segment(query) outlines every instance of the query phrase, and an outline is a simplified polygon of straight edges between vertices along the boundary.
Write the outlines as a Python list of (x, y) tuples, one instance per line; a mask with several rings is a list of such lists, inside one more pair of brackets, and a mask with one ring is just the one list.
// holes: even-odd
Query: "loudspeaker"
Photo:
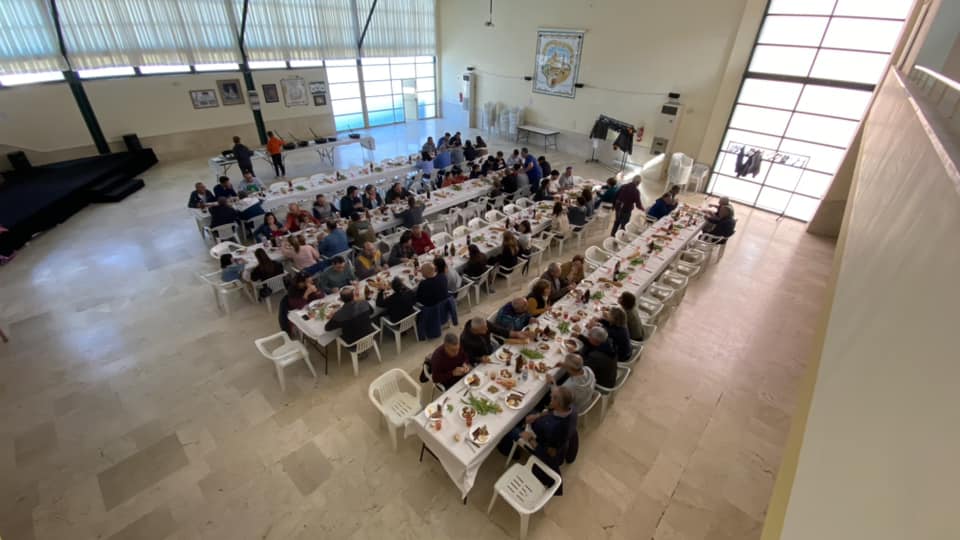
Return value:
[(8, 153), (7, 158), (15, 171), (22, 172), (30, 170), (32, 166), (25, 152), (21, 151)]
[(143, 149), (138, 137), (136, 134), (126, 134), (122, 136), (128, 151), (132, 153), (139, 152)]

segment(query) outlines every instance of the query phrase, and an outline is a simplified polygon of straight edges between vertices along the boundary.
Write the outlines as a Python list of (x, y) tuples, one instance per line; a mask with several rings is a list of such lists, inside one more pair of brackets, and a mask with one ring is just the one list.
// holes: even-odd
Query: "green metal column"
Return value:
[[(247, 90), (256, 92), (256, 88), (252, 73), (249, 68), (247, 56), (244, 43), (245, 31), (249, 7), (249, 0), (244, 0), (241, 24), (238, 41), (242, 59), (241, 68)], [(256, 127), (261, 144), (266, 144), (267, 140), (266, 130), (261, 111), (258, 109), (251, 109), (253, 114)]]

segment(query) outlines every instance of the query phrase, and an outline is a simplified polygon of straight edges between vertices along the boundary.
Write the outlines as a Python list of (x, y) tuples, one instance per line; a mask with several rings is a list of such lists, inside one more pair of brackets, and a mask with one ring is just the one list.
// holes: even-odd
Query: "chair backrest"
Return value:
[(431, 238), (435, 246), (440, 247), (445, 245), (453, 241), (453, 237), (449, 234), (445, 232), (441, 232), (436, 234)]
[(484, 218), (488, 223), (502, 220), (506, 217), (503, 213), (499, 211), (494, 209), (489, 211), (485, 214)]
[(222, 255), (234, 252), (245, 247), (232, 241), (223, 241), (225, 242), (220, 242), (212, 247), (209, 252), (212, 258), (219, 260)]
[(264, 222), (265, 218), (265, 214), (260, 214), (253, 217), (249, 219), (244, 221), (248, 228), (252, 230), (255, 230), (261, 226)]
[(593, 262), (597, 264), (601, 264), (609, 259), (610, 259), (610, 255), (601, 249), (595, 246), (589, 246), (585, 252), (584, 256), (588, 261)]
[(394, 396), (400, 394), (399, 379), (401, 375), (396, 372), (402, 372), (403, 369), (395, 368), (388, 371), (371, 382), (368, 392), (369, 397), (373, 402), (381, 405)]
[(469, 229), (474, 230), (488, 226), (487, 222), (479, 218), (474, 218), (469, 221), (468, 226)]
[(519, 197), (512, 203), (520, 208), (526, 208), (532, 205), (533, 203), (529, 198), (523, 197)]
[(510, 204), (506, 204), (503, 208), (503, 213), (507, 215), (512, 215), (517, 213), (521, 211), (521, 208), (512, 203)]
[(636, 224), (631, 222), (626, 224), (625, 229), (628, 232), (632, 234), (637, 235), (641, 234), (645, 228), (645, 227)]
[(253, 283), (253, 287), (256, 294), (259, 295), (264, 285), (270, 289), (270, 296), (279, 293), (286, 293), (285, 284), (286, 273), (282, 273), (262, 281)]
[(230, 223), (222, 225), (215, 227), (211, 227), (211, 231), (215, 239), (235, 237), (237, 232), (237, 227), (236, 223)]
[(494, 198), (493, 203), (494, 208), (498, 208), (503, 206), (507, 195), (506, 194), (502, 194)]
[(630, 367), (624, 366), (618, 366), (617, 371), (616, 383), (613, 389), (615, 391), (617, 391), (624, 386), (630, 375), (632, 371)]
[(619, 241), (611, 237), (607, 237), (609, 238), (605, 238), (602, 244), (604, 250), (608, 251), (613, 253), (619, 251), (622, 247)]
[(631, 243), (635, 238), (636, 240), (636, 236), (624, 230), (621, 230), (616, 233), (615, 238), (622, 243), (627, 244)]
[(451, 236), (455, 239), (465, 237), (468, 233), (470, 229), (465, 226), (459, 226), (454, 228)]

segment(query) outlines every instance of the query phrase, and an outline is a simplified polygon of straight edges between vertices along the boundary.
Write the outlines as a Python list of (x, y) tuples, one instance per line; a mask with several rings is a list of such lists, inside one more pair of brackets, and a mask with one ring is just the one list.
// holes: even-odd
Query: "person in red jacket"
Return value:
[(453, 333), (447, 333), (444, 337), (443, 344), (434, 351), (430, 358), (430, 369), (433, 382), (448, 388), (457, 382), (472, 369), (469, 359), (460, 345), (459, 337)]
[(268, 139), (266, 146), (268, 154), (269, 154), (277, 177), (285, 176), (285, 167), (282, 156), (282, 149), (284, 142), (281, 138), (277, 137), (272, 131), (267, 131)]
[(638, 175), (618, 190), (614, 204), (616, 216), (611, 235), (614, 236), (618, 230), (624, 227), (630, 220), (634, 207), (642, 211), (644, 210), (642, 203), (641, 196), (638, 187), (642, 178)]
[(423, 254), (435, 248), (435, 246), (427, 232), (423, 228), (421, 225), (414, 225), (411, 229), (412, 246), (416, 254), (419, 255)]
[(298, 232), (301, 228), (301, 224), (306, 223), (317, 225), (321, 224), (310, 212), (301, 209), (297, 203), (290, 203), (285, 227), (288, 232)]

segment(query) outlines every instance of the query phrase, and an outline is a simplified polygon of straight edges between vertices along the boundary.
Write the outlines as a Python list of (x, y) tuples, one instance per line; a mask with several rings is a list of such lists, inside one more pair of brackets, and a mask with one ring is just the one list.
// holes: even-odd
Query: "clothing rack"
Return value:
[[(598, 163), (613, 171), (623, 172), (627, 159), (627, 155), (632, 153), (632, 149), (633, 137), (636, 132), (636, 128), (631, 124), (616, 119), (604, 114), (599, 115), (592, 128), (589, 137), (592, 142), (592, 149), (591, 156), (585, 163)], [(608, 164), (604, 164), (599, 158), (599, 141), (605, 141), (610, 129), (620, 134), (617, 139), (613, 144), (622, 148), (627, 147), (622, 151), (622, 155), (618, 166), (612, 166)]]

